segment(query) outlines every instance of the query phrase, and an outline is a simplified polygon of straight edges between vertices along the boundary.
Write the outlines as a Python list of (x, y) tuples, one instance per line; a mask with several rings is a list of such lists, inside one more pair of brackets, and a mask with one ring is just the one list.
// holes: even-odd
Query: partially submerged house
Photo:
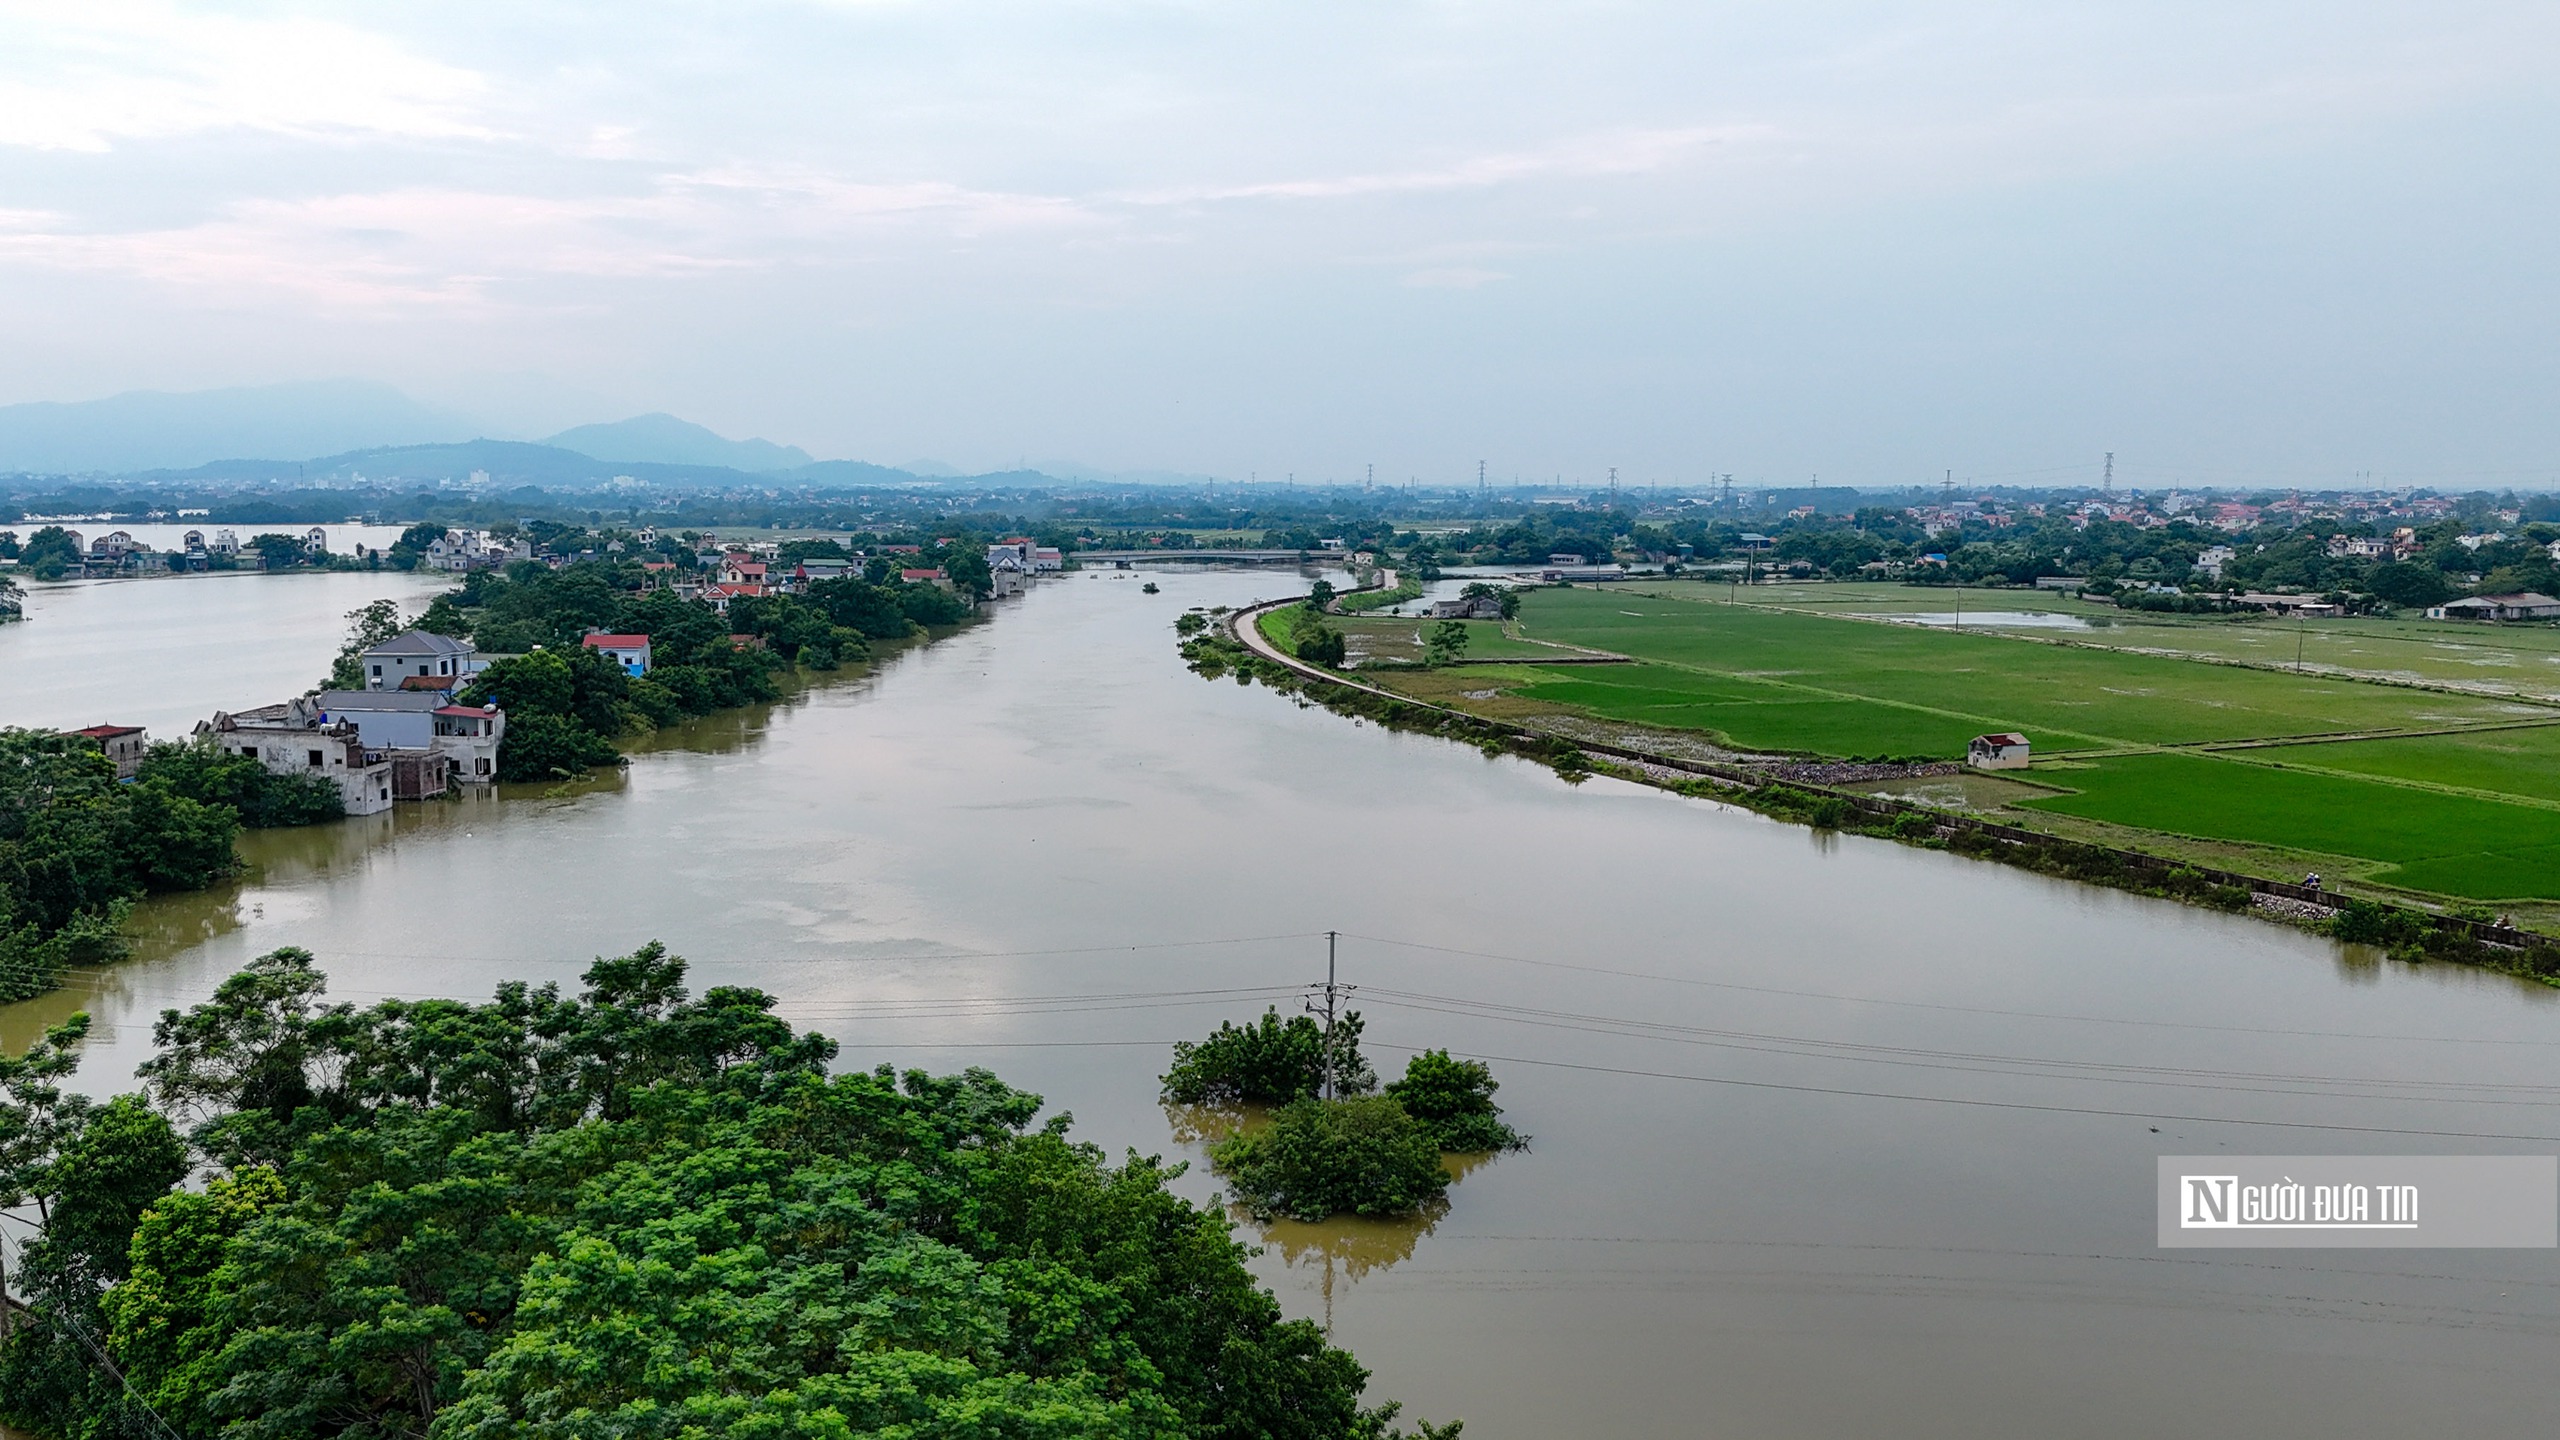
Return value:
[(310, 774), (336, 784), (347, 815), (369, 815), (388, 810), (393, 802), (393, 765), (389, 756), (367, 748), (355, 724), (324, 721), (308, 696), (239, 713), (221, 712), (198, 726), (197, 734), (209, 736), (222, 750), (256, 758), (270, 774)]

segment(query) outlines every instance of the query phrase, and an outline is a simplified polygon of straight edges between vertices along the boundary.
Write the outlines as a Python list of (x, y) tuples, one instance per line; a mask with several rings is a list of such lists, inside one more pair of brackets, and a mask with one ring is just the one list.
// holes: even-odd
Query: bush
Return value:
[(1236, 1198), (1260, 1220), (1284, 1216), (1312, 1222), (1345, 1212), (1367, 1217), (1408, 1214), (1444, 1196), (1450, 1180), (1440, 1164), (1440, 1148), (1431, 1130), (1392, 1098), (1384, 1095), (1332, 1101), (1302, 1099), (1281, 1108), (1266, 1131), (1235, 1136), (1212, 1147), (1212, 1164), (1229, 1179)]
[(1429, 1050), (1411, 1057), (1404, 1078), (1386, 1085), (1384, 1093), (1402, 1104), (1408, 1113), (1428, 1128), (1440, 1150), (1464, 1153), (1524, 1149), (1527, 1139), (1503, 1122), (1492, 1095), (1499, 1087), (1484, 1062), (1454, 1060), (1446, 1050)]
[[(1302, 1014), (1283, 1020), (1272, 1008), (1255, 1024), (1240, 1027), (1227, 1021), (1203, 1041), (1176, 1043), (1172, 1068), (1160, 1078), (1163, 1100), (1174, 1104), (1282, 1104), (1319, 1094), (1324, 1080), (1325, 1038), (1317, 1018)], [(1348, 1012), (1336, 1023), (1334, 1039), (1335, 1078), (1337, 1093), (1363, 1093), (1373, 1086), (1376, 1078), (1357, 1048), (1363, 1022), (1358, 1012)]]
[(154, 745), (139, 771), (138, 782), (160, 784), (173, 793), (202, 804), (228, 806), (236, 812), (242, 825), (251, 828), (281, 828), (342, 818), (345, 812), (340, 787), (325, 778), (303, 773), (273, 774), (255, 758), (228, 752), (211, 743), (163, 743)]
[(1315, 664), (1337, 667), (1344, 663), (1347, 653), (1345, 636), (1339, 629), (1321, 624), (1302, 626), (1296, 633), (1293, 652), (1299, 660)]
[(518, 717), (510, 714), (501, 749), (498, 778), (505, 781), (534, 781), (574, 777), (596, 767), (622, 763), (621, 755), (610, 741), (564, 716), (536, 713)]

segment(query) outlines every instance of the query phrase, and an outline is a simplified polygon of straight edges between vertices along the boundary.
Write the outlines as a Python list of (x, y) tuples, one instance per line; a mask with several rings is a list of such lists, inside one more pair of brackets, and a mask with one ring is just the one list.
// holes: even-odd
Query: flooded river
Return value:
[[(1280, 593), (1286, 575), (1198, 572), (1064, 577), (957, 637), (659, 741), (616, 778), (249, 839), (254, 875), (234, 892), (149, 906), (143, 959), (0, 1016), (0, 1041), (83, 1006), (102, 1022), (86, 1083), (124, 1087), (160, 1008), (194, 1001), (250, 955), (290, 943), (320, 954), (341, 997), (486, 993), (502, 978), (573, 979), (590, 957), (660, 938), (694, 961), (696, 984), (753, 983), (842, 1042), (847, 1064), (985, 1065), (1045, 1096), (1097, 1144), (1198, 1157), (1153, 1093), (1170, 1044), (1320, 978), (1331, 928), (1382, 1070), (1424, 1044), (1490, 1057), (1530, 1150), (1473, 1166), (1429, 1225), (1286, 1226), (1254, 1263), (1294, 1312), (1324, 1318), (1376, 1373), (1372, 1392), (1487, 1440), (1523, 1437), (2549, 1434), (2559, 1421), (2560, 1266), (2551, 1251), (2161, 1251), (2152, 1244), (2153, 1157), (2165, 1153), (2550, 1153), (2560, 1142), (2560, 995), (2457, 969), (2393, 964), (2264, 924), (2070, 885), (1952, 856), (1806, 830), (1608, 780), (1570, 787), (1539, 767), (1356, 723), (1180, 668), (1169, 627), (1183, 607)], [(79, 721), (56, 688), (113, 679), (120, 694), (195, 715), (236, 699), (235, 672), (320, 673), (348, 595), (273, 581), (242, 587), (252, 612), (205, 610), (196, 583), (151, 585), (158, 643), (189, 639), (222, 663), (167, 668), (110, 650), (37, 665), (0, 640), (0, 721)], [(80, 623), (67, 600), (28, 625)]]

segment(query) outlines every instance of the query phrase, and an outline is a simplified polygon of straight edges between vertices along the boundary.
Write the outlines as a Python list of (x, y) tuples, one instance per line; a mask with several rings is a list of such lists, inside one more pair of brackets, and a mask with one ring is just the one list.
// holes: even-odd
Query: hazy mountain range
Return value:
[[(265, 477), (286, 463), (324, 474), (359, 452), (514, 444), (489, 438), (469, 418), (423, 405), (387, 384), (342, 380), (178, 393), (136, 391), (87, 402), (0, 405), (0, 472), (122, 475), (230, 467), (245, 461)], [(710, 467), (751, 476), (796, 470), (815, 462), (805, 450), (760, 439), (733, 440), (672, 415), (654, 413), (616, 422), (576, 427), (521, 449), (546, 447), (605, 464)], [(422, 452), (411, 464), (433, 464)]]
[(1002, 479), (1006, 482), (1198, 483), (1209, 478), (1165, 472), (1109, 472), (1072, 464), (1044, 465), (980, 478), (937, 460), (917, 460), (896, 468), (851, 460), (818, 460), (801, 448), (760, 438), (734, 440), (665, 412), (576, 427), (536, 441), (490, 438), (468, 418), (423, 405), (387, 384), (339, 380), (177, 393), (137, 391), (93, 401), (0, 405), (0, 473), (248, 483), (289, 478), (342, 483), (462, 480), (480, 471), (496, 482), (577, 488), (608, 484), (620, 476), (654, 483), (723, 486), (774, 482), (819, 485), (897, 484), (960, 478)]
[(813, 457), (802, 449), (761, 439), (729, 440), (704, 427), (658, 411), (615, 423), (579, 426), (547, 438), (542, 443), (602, 460), (665, 464), (719, 466), (752, 474), (792, 470), (813, 464)]
[(176, 393), (137, 391), (82, 403), (37, 402), (0, 407), (0, 472), (120, 474), (194, 466), (229, 457), (258, 456), (289, 459), (348, 451), (362, 447), (463, 440), (476, 433), (469, 420), (423, 406), (388, 385), (345, 380)]

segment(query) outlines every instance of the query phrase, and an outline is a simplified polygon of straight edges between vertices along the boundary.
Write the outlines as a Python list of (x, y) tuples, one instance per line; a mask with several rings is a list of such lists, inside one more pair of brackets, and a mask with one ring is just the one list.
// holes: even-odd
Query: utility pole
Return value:
[[(1330, 1100), (1336, 1098), (1335, 1053), (1334, 1037), (1338, 1000), (1357, 987), (1337, 984), (1336, 975), (1336, 951), (1338, 932), (1330, 930), (1326, 932), (1327, 944), (1327, 978), (1322, 988), (1323, 1001), (1320, 1013), (1323, 1018), (1323, 1098)], [(1307, 1008), (1313, 1012), (1317, 1008), (1311, 1002)]]

